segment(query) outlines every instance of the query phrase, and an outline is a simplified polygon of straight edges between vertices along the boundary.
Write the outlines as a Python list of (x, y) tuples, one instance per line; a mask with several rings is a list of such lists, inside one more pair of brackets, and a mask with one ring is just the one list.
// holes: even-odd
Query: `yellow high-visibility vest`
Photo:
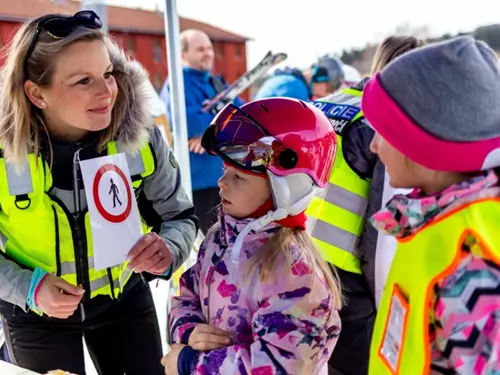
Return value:
[(384, 290), (380, 306), (378, 310), (372, 339), (369, 370), (369, 375), (421, 375), (430, 373), (431, 353), (429, 333), (432, 292), (435, 285), (455, 271), (461, 259), (462, 246), (467, 236), (471, 234), (480, 241), (482, 254), (489, 260), (500, 266), (500, 198), (476, 201), (439, 216), (410, 237), (401, 239)]
[(362, 92), (353, 88), (349, 88), (315, 102), (313, 104), (324, 111), (330, 119), (337, 133), (338, 149), (328, 185), (321, 195), (314, 197), (306, 213), (308, 217), (307, 227), (320, 249), (325, 260), (343, 270), (359, 274), (362, 273), (357, 255), (357, 248), (364, 225), (364, 217), (367, 205), (371, 181), (364, 179), (352, 170), (344, 158), (343, 154), (342, 133), (351, 124), (364, 116), (360, 108)]
[[(85, 228), (84, 233), (77, 233), (72, 227), (73, 217), (58, 199), (49, 195), (52, 184), (52, 176), (49, 166), (40, 155), (36, 161), (34, 154), (29, 154), (25, 167), (21, 173), (17, 173), (11, 165), (6, 163), (4, 158), (0, 157), (0, 233), (3, 240), (0, 245), (0, 250), (17, 263), (31, 269), (38, 267), (60, 277), (73, 285), (77, 285), (77, 274), (87, 273), (90, 284), (90, 298), (100, 295), (107, 295), (117, 299), (133, 272), (125, 267), (127, 263), (99, 271), (94, 269), (93, 248), (89, 212), (82, 216)], [(136, 155), (125, 153), (134, 188), (139, 188), (145, 179), (155, 171), (155, 161), (149, 142)], [(82, 242), (86, 244), (85, 254), (86, 264), (78, 270), (75, 255), (75, 243), (84, 237)], [(110, 142), (107, 147), (109, 155), (119, 153), (121, 148), (119, 142)], [(143, 233), (150, 232), (143, 220)]]

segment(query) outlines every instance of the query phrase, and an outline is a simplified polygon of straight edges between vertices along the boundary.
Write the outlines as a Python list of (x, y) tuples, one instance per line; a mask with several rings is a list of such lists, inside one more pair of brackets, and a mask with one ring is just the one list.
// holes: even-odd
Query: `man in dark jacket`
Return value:
[[(216, 113), (202, 112), (203, 103), (214, 97), (227, 86), (224, 80), (219, 76), (211, 74), (214, 63), (214, 53), (212, 43), (206, 34), (198, 30), (189, 29), (182, 32), (180, 36), (182, 53), (186, 111), (192, 187), (193, 193), (193, 203), (200, 222), (200, 228), (205, 234), (211, 226), (215, 219), (214, 210), (220, 202), (217, 180), (221, 177), (223, 167), (221, 159), (210, 157), (201, 146), (201, 137)], [(167, 115), (172, 125), (171, 106), (171, 95), (168, 80), (163, 87), (161, 96), (167, 106)], [(239, 106), (244, 103), (238, 98), (233, 102)]]

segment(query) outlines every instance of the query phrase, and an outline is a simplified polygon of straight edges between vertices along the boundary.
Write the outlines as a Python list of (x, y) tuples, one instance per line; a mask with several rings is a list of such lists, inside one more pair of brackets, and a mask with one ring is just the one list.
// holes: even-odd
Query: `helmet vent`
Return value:
[(298, 157), (297, 153), (293, 150), (291, 149), (287, 149), (282, 151), (281, 150), (279, 157), (279, 165), (284, 168), (287, 169), (291, 169), (295, 167), (298, 163)]
[(260, 105), (265, 111), (269, 113), (270, 112), (268, 108), (263, 104), (261, 103)]

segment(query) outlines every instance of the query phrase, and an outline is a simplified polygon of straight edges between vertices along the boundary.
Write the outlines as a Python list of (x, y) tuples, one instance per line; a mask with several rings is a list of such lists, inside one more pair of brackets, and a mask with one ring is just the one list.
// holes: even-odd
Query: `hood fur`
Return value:
[(138, 151), (143, 144), (149, 140), (150, 132), (155, 125), (148, 107), (148, 74), (144, 68), (137, 62), (127, 58), (123, 50), (111, 41), (107, 41), (107, 45), (111, 61), (114, 67), (114, 74), (118, 88), (118, 94), (114, 109), (113, 120), (119, 124), (117, 130), (117, 140), (121, 141), (126, 151), (132, 152)]

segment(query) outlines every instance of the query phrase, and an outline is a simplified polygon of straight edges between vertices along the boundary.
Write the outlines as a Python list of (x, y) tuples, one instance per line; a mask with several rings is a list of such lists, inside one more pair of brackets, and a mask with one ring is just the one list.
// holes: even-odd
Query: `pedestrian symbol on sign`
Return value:
[[(133, 197), (132, 189), (125, 174), (121, 168), (112, 163), (106, 163), (98, 169), (93, 180), (93, 184), (92, 199), (95, 203), (96, 209), (104, 219), (112, 223), (119, 223), (123, 222), (128, 218), (132, 208), (132, 203)], [(120, 192), (124, 192), (123, 196)]]
[(119, 190), (115, 183), (114, 185), (113, 179), (110, 179), (110, 185), (111, 183), (109, 194), (113, 194), (113, 208), (116, 208), (116, 203), (118, 200), (119, 205), (122, 206), (122, 203), (119, 198)]

